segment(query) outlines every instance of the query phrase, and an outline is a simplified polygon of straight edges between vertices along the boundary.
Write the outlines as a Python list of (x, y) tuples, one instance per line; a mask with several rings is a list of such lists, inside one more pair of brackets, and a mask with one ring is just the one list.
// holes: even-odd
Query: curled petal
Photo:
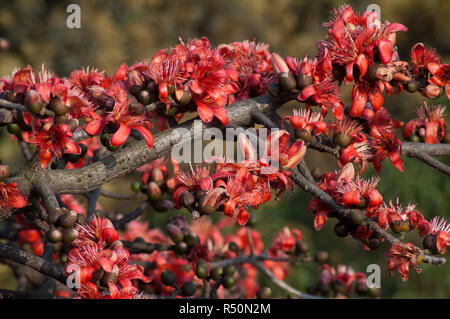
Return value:
[(111, 138), (110, 142), (111, 146), (116, 147), (122, 145), (128, 138), (130, 134), (131, 128), (125, 124), (123, 123), (121, 123), (118, 130), (115, 132)]
[(386, 64), (390, 62), (392, 58), (393, 54), (393, 47), (392, 43), (388, 40), (384, 40), (382, 39), (377, 41), (377, 46), (380, 54), (381, 62), (384, 64)]
[(151, 149), (153, 146), (153, 141), (154, 141), (152, 133), (146, 128), (141, 126), (133, 126), (132, 128), (136, 130), (142, 134), (146, 142), (148, 147)]

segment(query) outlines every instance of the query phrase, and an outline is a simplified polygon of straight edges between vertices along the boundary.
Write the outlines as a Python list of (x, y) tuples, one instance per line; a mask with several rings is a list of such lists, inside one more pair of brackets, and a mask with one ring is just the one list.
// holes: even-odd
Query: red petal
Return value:
[(38, 92), (45, 103), (49, 103), (50, 102), (50, 98), (51, 88), (52, 87), (51, 83), (47, 82), (43, 83), (37, 83), (35, 86), (36, 91)]
[(152, 134), (147, 128), (140, 126), (133, 126), (132, 128), (136, 130), (142, 134), (147, 144), (147, 145), (150, 149), (153, 147), (153, 143), (154, 139)]
[(368, 62), (366, 57), (364, 54), (360, 54), (356, 60), (355, 62), (359, 69), (361, 74), (360, 77), (361, 78), (366, 74), (368, 67)]
[(111, 146), (116, 147), (122, 145), (128, 138), (130, 134), (131, 128), (123, 123), (121, 123), (119, 129), (115, 132), (111, 138), (110, 142)]
[(360, 203), (360, 195), (359, 191), (349, 191), (344, 194), (342, 200), (343, 198), (343, 202), (347, 205), (359, 205)]
[(318, 231), (323, 228), (327, 220), (328, 211), (317, 211), (315, 215), (314, 222), (314, 228)]
[(316, 94), (316, 92), (313, 86), (311, 85), (306, 87), (305, 87), (299, 95), (298, 98), (300, 101), (304, 101), (310, 97)]
[(380, 40), (378, 41), (377, 42), (377, 46), (380, 54), (381, 62), (384, 64), (386, 64), (390, 62), (392, 58), (393, 52), (393, 47), (391, 42), (387, 40)]
[(356, 85), (355, 86), (353, 90), (353, 101), (350, 109), (349, 114), (352, 117), (357, 117), (361, 115), (364, 109), (367, 99), (367, 95), (363, 92), (360, 91)]
[(89, 122), (84, 129), (86, 133), (92, 136), (99, 135), (104, 126), (104, 124), (102, 120), (93, 120)]
[(371, 104), (375, 112), (376, 112), (382, 107), (384, 103), (384, 99), (382, 93), (377, 89), (376, 88), (374, 93), (369, 93), (368, 97)]
[(436, 122), (428, 122), (427, 124), (426, 122), (425, 137), (425, 143), (434, 144), (436, 144), (437, 140), (437, 132), (439, 124)]
[(249, 214), (245, 209), (241, 208), (239, 212), (237, 217), (238, 223), (242, 226), (246, 224), (249, 218)]
[(206, 105), (200, 102), (197, 102), (197, 111), (199, 115), (203, 122), (207, 123), (211, 122), (214, 116), (214, 114), (212, 110)]

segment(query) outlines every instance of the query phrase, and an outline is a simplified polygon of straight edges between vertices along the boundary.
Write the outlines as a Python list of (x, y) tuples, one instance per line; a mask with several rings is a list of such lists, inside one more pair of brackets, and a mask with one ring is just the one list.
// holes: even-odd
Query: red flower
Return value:
[(401, 171), (404, 171), (403, 162), (400, 155), (401, 153), (401, 141), (397, 137), (393, 130), (379, 130), (370, 142), (372, 147), (376, 151), (372, 159), (371, 159), (377, 172), (381, 172), (381, 163), (387, 156), (395, 167)]
[(366, 165), (368, 160), (372, 159), (372, 154), (369, 141), (363, 141), (362, 142), (358, 142), (351, 144), (347, 147), (341, 151), (338, 164), (341, 168), (348, 163), (352, 162), (361, 165), (360, 173), (364, 171)]
[(404, 282), (407, 280), (409, 272), (409, 265), (411, 265), (417, 273), (421, 272), (417, 265), (421, 263), (423, 257), (415, 246), (410, 243), (393, 243), (387, 255), (388, 259), (388, 269), (392, 277), (392, 271), (395, 270), (402, 276)]
[(296, 109), (293, 110), (293, 116), (287, 116), (283, 117), (282, 122), (283, 123), (282, 128), (284, 127), (284, 121), (288, 120), (293, 127), (298, 130), (306, 130), (311, 134), (318, 135), (326, 130), (327, 126), (325, 122), (323, 122), (322, 117), (320, 113), (313, 112), (311, 109), (303, 108), (298, 110)]
[(375, 112), (376, 112), (383, 106), (384, 100), (379, 87), (376, 83), (370, 83), (364, 80), (361, 80), (356, 83), (353, 88), (352, 95), (352, 104), (349, 113), (350, 117), (359, 117), (363, 112), (367, 101), (370, 102)]
[(367, 206), (367, 210), (370, 212), (381, 204), (383, 199), (380, 193), (375, 189), (380, 180), (380, 177), (373, 177), (369, 180), (364, 180), (357, 176), (354, 180), (344, 184), (336, 185), (336, 192), (341, 196), (336, 200), (341, 204), (347, 206), (358, 206), (363, 205)]
[(414, 73), (417, 75), (422, 75), (428, 73), (428, 64), (432, 63), (436, 63), (440, 64), (440, 58), (436, 52), (433, 48), (425, 48), (422, 43), (418, 43), (413, 46), (411, 53), (411, 60), (414, 67)]
[(433, 75), (429, 80), (429, 82), (445, 89), (446, 94), (448, 99), (450, 99), (450, 64), (429, 63), (428, 66), (429, 72)]
[(273, 240), (271, 246), (269, 250), (272, 254), (276, 256), (280, 250), (286, 253), (291, 251), (297, 241), (300, 241), (302, 238), (302, 234), (299, 229), (294, 229), (290, 230), (288, 227), (284, 227), (281, 232), (277, 233), (277, 234)]
[(438, 141), (440, 141), (444, 138), (447, 125), (445, 124), (444, 114), (446, 106), (436, 105), (428, 108), (425, 101), (424, 106), (418, 107), (417, 112), (418, 118), (410, 121), (406, 124), (403, 130), (403, 138), (408, 139), (414, 134), (424, 137), (425, 143), (429, 143), (434, 144)]
[(436, 247), (440, 254), (445, 254), (450, 246), (450, 224), (442, 217), (434, 217), (431, 221), (431, 228), (430, 233), (435, 235), (436, 237)]
[(47, 167), (54, 157), (61, 157), (62, 153), (71, 154), (80, 154), (81, 149), (77, 143), (71, 140), (72, 134), (70, 127), (66, 124), (60, 124), (56, 125), (52, 123), (47, 123), (38, 129), (34, 129), (23, 133), (24, 140), (28, 143), (34, 144), (38, 147), (41, 166), (43, 168)]
[(12, 208), (21, 208), (27, 205), (27, 199), (21, 194), (17, 187), (19, 183), (6, 183), (0, 182), (0, 210), (6, 210)]

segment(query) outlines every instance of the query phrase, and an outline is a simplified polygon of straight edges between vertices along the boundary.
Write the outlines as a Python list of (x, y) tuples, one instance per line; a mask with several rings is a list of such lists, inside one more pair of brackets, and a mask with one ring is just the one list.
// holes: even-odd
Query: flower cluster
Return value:
[(78, 297), (91, 299), (104, 298), (118, 299), (139, 297), (137, 288), (133, 285), (132, 280), (141, 280), (148, 283), (151, 280), (143, 274), (143, 267), (129, 263), (130, 253), (123, 246), (122, 242), (118, 240), (118, 234), (111, 223), (108, 219), (95, 217), (89, 222), (85, 224), (77, 224), (76, 229), (78, 234), (72, 244), (74, 246), (68, 254), (66, 268), (67, 275), (70, 275), (72, 271), (76, 271), (81, 285), (77, 291)]

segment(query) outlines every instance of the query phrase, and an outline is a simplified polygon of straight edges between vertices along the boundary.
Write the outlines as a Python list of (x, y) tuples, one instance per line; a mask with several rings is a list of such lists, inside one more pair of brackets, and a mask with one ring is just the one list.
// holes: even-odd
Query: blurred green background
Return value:
[[(160, 49), (176, 44), (179, 35), (186, 40), (193, 37), (207, 36), (214, 45), (248, 39), (269, 44), (272, 51), (299, 57), (306, 53), (315, 56), (315, 41), (326, 37), (326, 31), (320, 26), (332, 8), (345, 3), (351, 4), (355, 11), (364, 11), (368, 4), (375, 3), (381, 7), (381, 19), (402, 23), (410, 29), (397, 35), (400, 58), (408, 59), (411, 46), (417, 41), (435, 47), (446, 63), (450, 62), (450, 0), (348, 1), (272, 0), (239, 0), (219, 1), (197, 0), (165, 0), (71, 1), (18, 0), (14, 1), (0, 1), (0, 36), (9, 41), (9, 49), (0, 53), (0, 75), (8, 75), (14, 67), (22, 67), (28, 64), (38, 68), (43, 62), (58, 75), (68, 75), (73, 69), (85, 66), (94, 66), (111, 74), (123, 61), (131, 64), (138, 60), (153, 56)], [(313, 249), (324, 249), (330, 252), (331, 264), (351, 264), (356, 271), (365, 271), (368, 264), (377, 263), (382, 267), (382, 298), (450, 298), (450, 265), (439, 267), (422, 265), (423, 273), (417, 274), (412, 270), (408, 282), (403, 282), (399, 276), (388, 278), (385, 255), (389, 247), (383, 243), (376, 252), (364, 252), (361, 244), (350, 238), (338, 239), (333, 232), (334, 221), (329, 221), (326, 227), (319, 232), (314, 231), (311, 217), (306, 216), (306, 205), (310, 196), (301, 192), (284, 195), (279, 204), (270, 203), (256, 212), (259, 222), (256, 228), (261, 231), (268, 247), (273, 233), (280, 230), (283, 225), (300, 228)], [(415, 160), (405, 158), (406, 173), (398, 172), (390, 163), (384, 162), (380, 190), (386, 200), (400, 197), (403, 203), (414, 202), (427, 218), (437, 215), (450, 216), (450, 179)], [(423, 96), (407, 94), (386, 98), (385, 106), (396, 118), (406, 121), (414, 116), (413, 110), (423, 101)], [(11, 139), (5, 129), (0, 129), (1, 159), (17, 170), (23, 165), (18, 146)], [(313, 264), (293, 269), (287, 281), (303, 290), (308, 285), (314, 283), (318, 275)], [(311, 168), (320, 167), (325, 170), (335, 169), (337, 164), (325, 155), (309, 150), (306, 160)], [(66, 28), (66, 6), (75, 2), (81, 6), (81, 29)], [(128, 212), (135, 203), (110, 201), (101, 198), (101, 203), (106, 210), (113, 209)], [(109, 183), (105, 188), (129, 192), (129, 184), (137, 175)], [(0, 271), (0, 286), (14, 289), (16, 284), (8, 270), (2, 267)], [(173, 212), (163, 216), (149, 213), (149, 219), (152, 226), (162, 225)], [(373, 169), (366, 169), (366, 176), (374, 173)], [(443, 97), (438, 103), (449, 104)], [(349, 101), (347, 87), (344, 97)], [(418, 238), (410, 237), (414, 242), (419, 243)], [(282, 113), (289, 113), (289, 106)], [(442, 159), (449, 165), (449, 159)]]

